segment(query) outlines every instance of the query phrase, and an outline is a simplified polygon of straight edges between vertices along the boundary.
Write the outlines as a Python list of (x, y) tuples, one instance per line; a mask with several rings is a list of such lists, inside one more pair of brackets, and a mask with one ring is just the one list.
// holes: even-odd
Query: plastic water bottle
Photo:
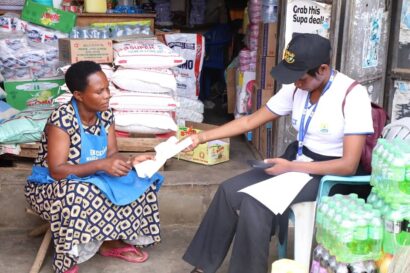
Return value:
[(394, 255), (398, 244), (398, 235), (401, 231), (403, 215), (400, 209), (400, 205), (392, 204), (389, 209), (385, 213), (384, 217), (385, 221), (384, 233), (383, 238), (383, 251)]
[(324, 216), (329, 208), (329, 204), (330, 198), (331, 197), (326, 196), (322, 197), (318, 206), (316, 216), (316, 229), (317, 227), (316, 236), (316, 240), (319, 244), (323, 244), (323, 226)]
[(367, 239), (367, 229), (368, 225), (366, 219), (358, 215), (357, 219), (356, 217), (356, 221), (355, 228), (353, 234), (353, 240), (350, 249), (352, 253), (358, 256), (364, 255), (368, 253), (369, 249), (368, 250)]
[(368, 230), (368, 235), (369, 255), (369, 259), (378, 260), (381, 254), (381, 248), (383, 236), (383, 222), (381, 216), (380, 211), (374, 209), (371, 213), (372, 217), (369, 223)]
[[(399, 184), (399, 190), (403, 193), (407, 195), (410, 195), (410, 146), (410, 141), (398, 140), (399, 149), (403, 152), (403, 154), (405, 165), (404, 170), (405, 168), (405, 179), (400, 183)], [(407, 198), (406, 201), (410, 199), (410, 198)]]
[(263, 23), (276, 23), (278, 20), (278, 0), (263, 0), (262, 5), (262, 19)]
[(342, 262), (349, 262), (351, 259), (352, 254), (349, 248), (349, 247), (352, 243), (353, 239), (354, 223), (347, 215), (344, 215), (344, 217), (342, 221), (338, 230), (339, 235), (339, 239), (337, 243), (336, 251), (338, 254), (338, 260)]

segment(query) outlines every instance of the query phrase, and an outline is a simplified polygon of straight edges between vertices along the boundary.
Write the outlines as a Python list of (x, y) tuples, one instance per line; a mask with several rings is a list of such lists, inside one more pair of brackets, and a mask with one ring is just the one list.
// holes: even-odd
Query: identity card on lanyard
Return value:
[[(305, 120), (309, 102), (310, 98), (310, 92), (309, 92), (305, 102), (304, 110), (303, 110), (299, 128), (298, 137), (298, 147), (297, 158), (298, 160), (302, 158), (303, 150), (303, 142), (305, 137), (311, 120), (314, 114), (319, 103), (320, 99), (317, 102), (314, 106), (310, 114), (307, 119), (305, 125)], [(331, 70), (331, 75), (321, 94), (321, 96), (329, 89), (334, 79), (334, 70)]]

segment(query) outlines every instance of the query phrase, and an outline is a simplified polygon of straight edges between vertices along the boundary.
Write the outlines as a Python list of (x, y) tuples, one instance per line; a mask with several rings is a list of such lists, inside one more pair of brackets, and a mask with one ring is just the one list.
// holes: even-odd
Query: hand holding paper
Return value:
[(166, 160), (174, 156), (192, 144), (192, 141), (190, 137), (186, 138), (179, 142), (177, 138), (173, 136), (164, 142), (160, 143), (154, 148), (156, 152), (155, 159), (153, 160), (147, 160), (143, 162), (134, 165), (134, 167), (140, 177), (146, 178), (146, 177), (150, 178), (165, 164)]

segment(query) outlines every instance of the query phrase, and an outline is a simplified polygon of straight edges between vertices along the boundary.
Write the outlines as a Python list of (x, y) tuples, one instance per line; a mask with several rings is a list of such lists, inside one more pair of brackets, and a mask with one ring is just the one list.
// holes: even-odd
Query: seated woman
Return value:
[[(330, 64), (330, 41), (316, 34), (299, 34), (292, 39), (285, 52), (284, 58), (279, 65), (272, 69), (272, 76), (285, 85), (267, 102), (266, 106), (249, 115), (233, 121), (214, 129), (190, 136), (193, 142), (192, 148), (201, 143), (216, 139), (238, 135), (258, 127), (281, 116), (292, 115), (292, 126), (298, 131), (298, 140), (290, 145), (281, 158), (273, 158), (264, 160), (275, 165), (265, 170), (254, 169), (223, 182), (219, 187), (196, 233), (185, 254), (182, 258), (196, 268), (190, 273), (215, 273), (222, 263), (233, 241), (232, 253), (228, 273), (266, 273), (268, 268), (269, 244), (274, 223), (280, 223), (279, 237), (282, 241), (287, 230), (288, 214), (276, 215), (261, 203), (249, 195), (238, 191), (244, 188), (282, 173), (291, 172), (302, 172), (311, 174), (313, 178), (303, 187), (292, 203), (316, 200), (320, 177), (327, 174), (342, 175), (350, 175), (360, 172), (359, 162), (366, 135), (373, 132), (370, 101), (366, 89), (358, 84), (346, 97), (346, 92), (354, 81), (345, 75), (332, 69)], [(288, 187), (292, 186), (291, 180)], [(346, 100), (342, 107), (345, 96)]]
[(45, 220), (50, 221), (55, 252), (53, 267), (56, 272), (78, 272), (78, 264), (90, 258), (98, 251), (101, 255), (115, 257), (136, 263), (144, 262), (149, 256), (137, 246), (146, 246), (160, 242), (159, 214), (156, 194), (163, 180), (159, 174), (155, 174), (151, 179), (140, 179), (132, 168), (133, 164), (152, 158), (148, 155), (142, 155), (132, 158), (125, 158), (118, 153), (113, 112), (109, 107), (110, 93), (108, 80), (98, 64), (86, 60), (73, 64), (67, 71), (65, 77), (66, 84), (74, 96), (71, 101), (58, 107), (51, 115), (43, 132), (39, 152), (34, 164), (32, 172), (25, 187), (26, 198), (32, 209)]

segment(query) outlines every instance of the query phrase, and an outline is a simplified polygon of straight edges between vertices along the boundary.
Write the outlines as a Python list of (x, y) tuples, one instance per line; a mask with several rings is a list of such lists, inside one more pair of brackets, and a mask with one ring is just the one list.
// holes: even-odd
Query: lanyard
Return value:
[[(309, 102), (310, 100), (310, 92), (309, 92), (306, 99), (305, 104), (300, 123), (298, 135), (298, 156), (302, 155), (303, 146), (303, 142), (311, 120), (314, 114), (319, 103), (319, 100), (318, 100), (310, 114), (305, 125), (305, 120)], [(329, 80), (323, 89), (321, 96), (329, 89), (334, 79), (334, 70), (332, 70), (331, 73)]]

